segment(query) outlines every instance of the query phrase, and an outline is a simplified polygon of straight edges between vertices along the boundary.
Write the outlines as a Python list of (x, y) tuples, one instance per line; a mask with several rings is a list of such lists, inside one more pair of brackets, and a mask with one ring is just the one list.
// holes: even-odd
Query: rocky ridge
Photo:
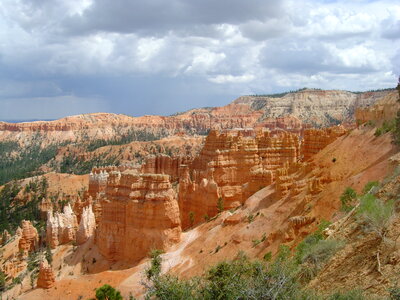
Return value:
[[(205, 109), (196, 109), (172, 116), (152, 116), (132, 117), (121, 115), (102, 113), (73, 116), (54, 121), (42, 121), (23, 123), (12, 123), (0, 122), (0, 140), (15, 140), (23, 144), (30, 143), (39, 133), (45, 144), (70, 141), (81, 142), (90, 139), (100, 138), (107, 140), (117, 136), (133, 134), (148, 135), (159, 138), (164, 136), (182, 133), (191, 134), (205, 134), (211, 129), (253, 128), (265, 125), (271, 129), (284, 127), (288, 130), (300, 130), (299, 118), (303, 123), (321, 126), (329, 126), (345, 121), (354, 121), (353, 114), (357, 108), (372, 104), (379, 98), (391, 92), (385, 91), (356, 93), (334, 90), (326, 91), (306, 89), (296, 92), (287, 94), (279, 98), (270, 97), (242, 96), (227, 106)], [(289, 115), (292, 121), (285, 120)], [(284, 118), (276, 122), (276, 118)]]

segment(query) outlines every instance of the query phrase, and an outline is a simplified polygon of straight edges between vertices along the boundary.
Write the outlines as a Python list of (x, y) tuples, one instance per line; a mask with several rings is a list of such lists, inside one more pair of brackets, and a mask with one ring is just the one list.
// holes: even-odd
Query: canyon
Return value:
[[(4, 295), (21, 299), (57, 298), (65, 294), (68, 299), (93, 297), (93, 289), (105, 283), (110, 283), (121, 291), (124, 297), (143, 297), (144, 288), (141, 282), (149, 261), (147, 257), (151, 250), (163, 250), (163, 272), (186, 278), (203, 274), (205, 268), (228, 258), (234, 258), (241, 249), (250, 257), (262, 259), (266, 253), (276, 254), (282, 244), (294, 251), (299, 243), (325, 220), (336, 221), (342, 216), (339, 198), (346, 186), (351, 186), (359, 192), (368, 181), (381, 180), (396, 168), (397, 146), (393, 144), (389, 133), (378, 136), (374, 135), (375, 128), (367, 123), (371, 121), (378, 122), (395, 118), (398, 106), (396, 93), (392, 91), (356, 93), (340, 91), (326, 91), (306, 89), (277, 98), (260, 96), (243, 96), (225, 107), (198, 109), (168, 117), (148, 116), (136, 118), (120, 115), (104, 114), (82, 115), (56, 121), (15, 124), (0, 123), (0, 141), (12, 140), (23, 145), (35, 133), (40, 132), (40, 143), (43, 148), (53, 143), (74, 141), (74, 145), (61, 145), (53, 161), (60, 160), (67, 153), (84, 161), (95, 155), (118, 155), (125, 162), (118, 165), (97, 165), (84, 175), (49, 173), (43, 175), (48, 181), (50, 194), (40, 204), (41, 214), (46, 221), (45, 235), (40, 235), (31, 222), (24, 220), (14, 236), (4, 234), (2, 270), (10, 278), (15, 278), (27, 271), (27, 255), (38, 250), (43, 243), (51, 248), (53, 262), (40, 258), (36, 288), (30, 289), (27, 277), (22, 284), (7, 291)], [(103, 145), (92, 151), (80, 151), (84, 138), (111, 140), (130, 131), (143, 131), (160, 139), (153, 141), (132, 141), (123, 145)], [(318, 276), (338, 276), (332, 265)], [(50, 170), (53, 163), (42, 165), (41, 170)], [(25, 201), (26, 194), (19, 193), (20, 201)], [(136, 153), (141, 153), (142, 159), (134, 159)], [(20, 181), (25, 186), (30, 180), (25, 179)], [(330, 289), (322, 285), (321, 291)], [(197, 135), (206, 133), (206, 137)]]

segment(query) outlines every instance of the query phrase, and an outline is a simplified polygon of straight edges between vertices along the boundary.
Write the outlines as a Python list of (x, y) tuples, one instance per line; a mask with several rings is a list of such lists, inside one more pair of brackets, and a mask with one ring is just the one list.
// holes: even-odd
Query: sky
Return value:
[(199, 107), (225, 105), (241, 95), (274, 93), (304, 88), (340, 89), (356, 91), (395, 87), (400, 70), (400, 2), (396, 0), (379, 1), (363, 0), (245, 0), (111, 0), (0, 0), (0, 120), (53, 119), (76, 114), (98, 112), (121, 113), (136, 116), (153, 114), (166, 115)]

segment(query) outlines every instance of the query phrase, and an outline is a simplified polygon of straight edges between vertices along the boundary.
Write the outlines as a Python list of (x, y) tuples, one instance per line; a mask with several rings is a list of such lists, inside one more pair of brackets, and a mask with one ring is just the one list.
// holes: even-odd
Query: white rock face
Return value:
[(354, 121), (353, 113), (357, 108), (372, 105), (378, 99), (385, 96), (388, 92), (382, 91), (367, 93), (358, 93), (360, 94), (337, 90), (320, 90), (307, 89), (287, 94), (282, 97), (252, 96), (241, 96), (232, 103), (239, 104), (246, 104), (251, 105), (252, 109), (265, 111), (261, 119), (270, 118), (275, 118), (292, 115), (307, 123), (314, 123), (318, 125), (326, 126), (333, 125), (334, 121)]
[(96, 225), (95, 216), (92, 209), (92, 205), (88, 205), (90, 206), (83, 208), (83, 210), (79, 226), (76, 237), (77, 244), (79, 245), (85, 243), (88, 239), (94, 235)]
[(52, 249), (59, 245), (67, 243), (71, 241), (75, 241), (77, 229), (78, 228), (77, 219), (76, 215), (73, 212), (69, 204), (64, 207), (63, 213), (55, 213), (54, 215), (52, 211), (48, 211), (46, 229), (47, 241)]

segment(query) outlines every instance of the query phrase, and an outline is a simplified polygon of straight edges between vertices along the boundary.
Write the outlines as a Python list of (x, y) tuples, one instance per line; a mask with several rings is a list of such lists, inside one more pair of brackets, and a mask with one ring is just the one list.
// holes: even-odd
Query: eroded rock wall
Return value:
[(142, 166), (141, 171), (142, 173), (157, 174), (165, 174), (170, 176), (171, 182), (177, 181), (181, 175), (180, 170), (180, 166), (190, 163), (192, 159), (189, 157), (184, 157), (180, 156), (176, 157), (171, 157), (167, 155), (163, 154), (154, 155), (146, 159), (145, 163)]
[(82, 213), (81, 218), (78, 229), (76, 235), (76, 241), (78, 245), (85, 243), (88, 240), (95, 234), (96, 224), (95, 216), (93, 212), (91, 204), (87, 207), (83, 208), (83, 212)]
[(346, 133), (346, 129), (342, 126), (335, 126), (330, 128), (320, 129), (305, 129), (304, 133), (302, 145), (302, 152), (303, 160), (306, 161), (310, 159), (314, 155), (331, 143), (338, 137)]
[(201, 221), (205, 218), (214, 216), (221, 207), (221, 202), (224, 209), (229, 209), (244, 201), (252, 194), (261, 188), (273, 182), (276, 170), (286, 164), (292, 164), (298, 162), (300, 146), (298, 134), (283, 132), (278, 132), (273, 135), (268, 131), (240, 130), (230, 131), (211, 131), (200, 154), (190, 166), (184, 167), (183, 175), (180, 180), (179, 191), (179, 202), (183, 227), (185, 228)]
[(397, 91), (393, 91), (395, 92), (390, 93), (378, 101), (373, 105), (364, 106), (356, 109), (355, 114), (356, 119), (359, 124), (368, 122), (369, 121), (375, 122), (379, 122), (396, 119), (397, 112), (400, 108), (400, 104), (398, 100), (398, 95)]
[(69, 204), (64, 207), (63, 213), (57, 212), (53, 214), (53, 212), (49, 212), (47, 218), (46, 230), (46, 234), (47, 242), (53, 249), (59, 245), (68, 243), (76, 240), (76, 233), (78, 226), (77, 218), (72, 210)]
[(171, 186), (168, 175), (154, 174), (138, 174), (130, 170), (122, 172), (116, 171), (110, 173), (104, 198), (101, 203), (102, 211), (96, 235), (96, 242), (101, 253), (110, 260), (125, 260), (134, 261), (143, 258), (152, 249), (164, 249), (168, 246), (180, 240), (181, 229), (178, 204), (175, 193)]

